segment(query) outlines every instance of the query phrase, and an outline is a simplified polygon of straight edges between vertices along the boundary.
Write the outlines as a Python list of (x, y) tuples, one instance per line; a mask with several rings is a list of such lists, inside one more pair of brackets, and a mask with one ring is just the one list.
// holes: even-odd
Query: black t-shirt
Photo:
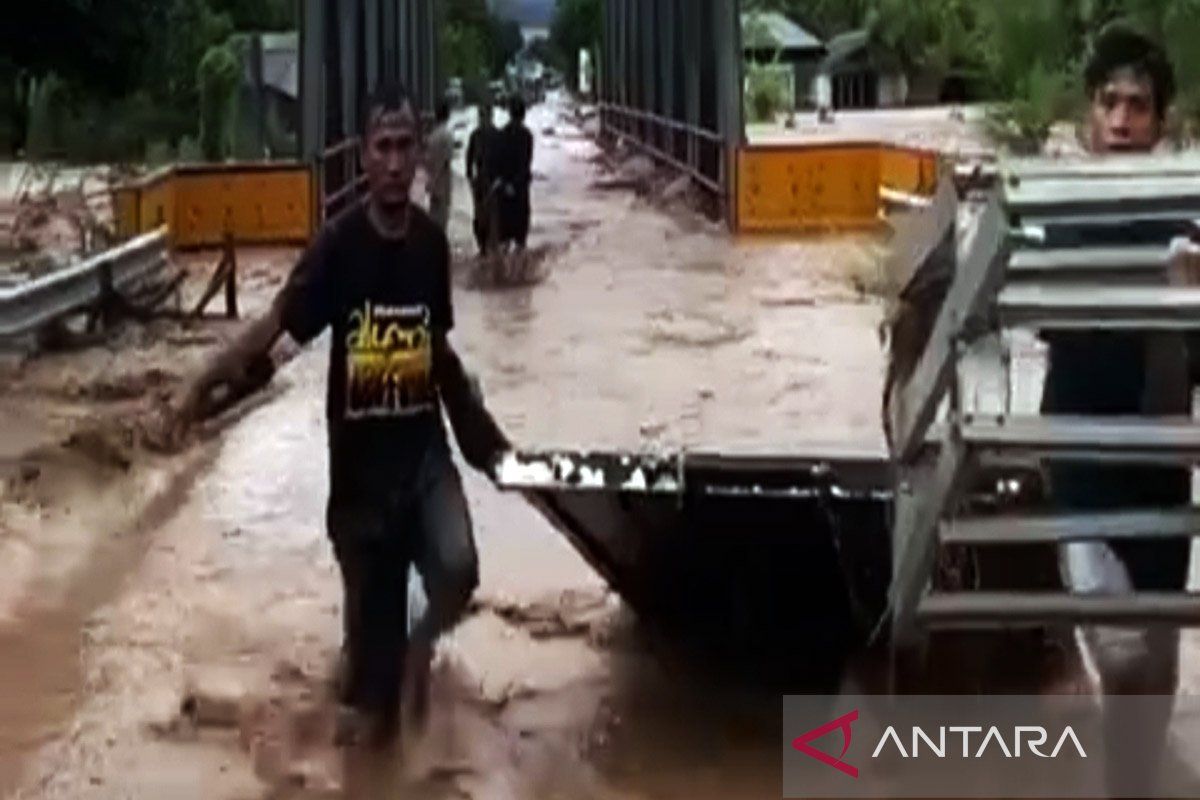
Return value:
[(511, 122), (501, 130), (499, 137), (499, 158), (495, 167), (496, 173), (504, 182), (519, 188), (527, 188), (531, 181), (531, 169), (534, 143), (531, 132), (523, 124)]
[(329, 326), (333, 329), (327, 385), (327, 413), (330, 447), (331, 500), (335, 505), (378, 501), (413, 479), (420, 462), (430, 448), (447, 445), (433, 369), (433, 338), (448, 332), (453, 325), (449, 268), (449, 246), (445, 235), (423, 210), (412, 206), (406, 236), (388, 240), (370, 222), (365, 205), (357, 205), (326, 225), (303, 255), (282, 291), (282, 326), (297, 342), (306, 343)]
[(501, 132), (493, 126), (478, 126), (469, 137), (466, 157), (468, 165), (468, 169), (473, 171), (476, 176), (476, 181), (483, 187), (490, 188), (490, 184), (497, 171), (497, 140)]

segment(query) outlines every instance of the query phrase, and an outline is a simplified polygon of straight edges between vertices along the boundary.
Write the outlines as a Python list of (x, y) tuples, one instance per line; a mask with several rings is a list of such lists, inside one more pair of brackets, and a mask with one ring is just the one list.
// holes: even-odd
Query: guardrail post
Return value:
[(237, 292), (237, 261), (235, 244), (232, 234), (227, 234), (225, 245), (225, 256), (228, 265), (225, 280), (225, 293), (226, 315), (228, 319), (237, 319), (239, 315)]
[(113, 266), (112, 261), (106, 259), (99, 264), (97, 272), (99, 291), (96, 303), (96, 318), (100, 323), (101, 328), (107, 330), (112, 326), (116, 318), (116, 293), (114, 285)]

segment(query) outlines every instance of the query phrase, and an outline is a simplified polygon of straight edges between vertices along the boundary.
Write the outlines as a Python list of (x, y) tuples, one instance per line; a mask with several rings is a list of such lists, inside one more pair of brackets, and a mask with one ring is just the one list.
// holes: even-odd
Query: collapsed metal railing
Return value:
[[(1200, 536), (1200, 519), (1193, 509), (1118, 508), (1085, 512), (1059, 509), (992, 518), (969, 515), (963, 499), (974, 477), (990, 470), (1035, 467), (1045, 462), (1192, 466), (1200, 461), (1200, 427), (1190, 418), (1139, 416), (1039, 416), (1034, 409), (1012, 408), (1011, 361), (1003, 336), (1017, 328), (1041, 333), (1120, 331), (1130, 336), (1165, 331), (1175, 335), (1200, 330), (1200, 289), (1167, 285), (1168, 245), (1174, 236), (1192, 234), (1200, 209), (1200, 160), (1129, 157), (1078, 163), (1037, 160), (1009, 164), (961, 252), (952, 283), (918, 365), (896, 391), (888, 410), (899, 471), (893, 551), (896, 555), (890, 601), (894, 642), (907, 643), (929, 628), (1161, 622), (1194, 626), (1200, 619), (1200, 595), (1186, 592), (1139, 592), (1108, 596), (1018, 589), (950, 589), (936, 584), (937, 559), (944, 547), (990, 548), (1120, 540), (1149, 541), (1171, 536)], [(1000, 409), (972, 409), (966, 401), (966, 357), (978, 355), (991, 341), (999, 362), (991, 366), (1001, 377)]]
[(116, 293), (128, 290), (160, 273), (167, 264), (167, 234), (165, 229), (160, 229), (88, 258), (79, 264), (61, 269), (8, 288), (0, 288), (0, 339), (19, 337), (33, 333), (62, 318), (98, 306)]

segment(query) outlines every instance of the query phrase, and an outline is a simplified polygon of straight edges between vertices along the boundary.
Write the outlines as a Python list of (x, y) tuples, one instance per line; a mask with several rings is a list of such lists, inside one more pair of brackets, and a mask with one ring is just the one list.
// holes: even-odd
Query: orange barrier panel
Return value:
[(173, 173), (169, 168), (152, 174), (142, 181), (139, 189), (137, 206), (138, 210), (138, 233), (145, 233), (165, 225), (168, 227), (168, 241), (173, 246), (174, 208)]
[(938, 154), (933, 151), (884, 145), (880, 148), (881, 178), (881, 186), (906, 194), (930, 197), (936, 192), (938, 177)]
[(124, 184), (114, 188), (112, 194), (114, 219), (117, 236), (121, 241), (133, 238), (141, 232), (139, 221), (139, 212), (138, 205), (140, 197), (140, 190), (132, 184)]
[(219, 244), (228, 232), (239, 243), (279, 243), (308, 241), (312, 229), (309, 168), (298, 165), (236, 165), (229, 168), (181, 167), (175, 172), (173, 242), (178, 248)]
[(745, 232), (802, 232), (834, 228), (870, 228), (880, 223), (881, 190), (885, 188), (911, 195), (932, 196), (937, 187), (938, 155), (931, 151), (895, 147), (878, 143), (797, 144), (749, 146), (738, 149), (736, 182), (737, 230)]
[(116, 189), (114, 195), (118, 232), (123, 236), (131, 236), (167, 224), (170, 245), (179, 249), (220, 245), (228, 234), (242, 244), (302, 244), (307, 242), (314, 229), (311, 170), (302, 163), (276, 164), (185, 165), (167, 169)]

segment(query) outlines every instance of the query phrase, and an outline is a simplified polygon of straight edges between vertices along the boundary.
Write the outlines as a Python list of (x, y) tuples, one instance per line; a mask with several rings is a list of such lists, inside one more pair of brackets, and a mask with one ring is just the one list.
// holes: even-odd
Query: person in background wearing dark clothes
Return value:
[(532, 134), (524, 123), (526, 109), (524, 101), (518, 96), (514, 96), (509, 103), (510, 120), (501, 132), (500, 155), (497, 164), (501, 209), (501, 243), (514, 242), (518, 248), (525, 249), (529, 230), (531, 210), (530, 199), (531, 170), (534, 145)]
[[(1186, 340), (1182, 334), (1142, 332), (1060, 332), (1043, 336), (1049, 346), (1049, 365), (1042, 402), (1042, 414), (1113, 416), (1130, 415), (1191, 416), (1191, 384)], [(1151, 625), (1139, 628), (1091, 625), (1081, 630), (1084, 649), (1099, 675), (1107, 735), (1112, 736), (1105, 761), (1111, 797), (1129, 797), (1127, 779), (1159, 764), (1164, 747), (1178, 676), (1179, 632), (1173, 625)], [(1161, 45), (1122, 23), (1101, 31), (1086, 69), (1085, 83), (1091, 105), (1089, 149), (1093, 155), (1153, 152), (1164, 138), (1164, 121), (1175, 92), (1174, 72)], [(1078, 594), (1124, 594), (1141, 591), (1177, 592), (1185, 589), (1190, 559), (1190, 538), (1069, 543), (1060, 548), (1060, 567), (1067, 589)], [(1061, 510), (1080, 511), (1181, 508), (1191, 504), (1190, 470), (1185, 468), (1056, 462), (1046, 465), (1052, 503)], [(1183, 260), (1172, 259), (1172, 276), (1181, 271)], [(1051, 243), (1068, 246), (1104, 243), (1074, 241)], [(1120, 695), (1156, 695), (1127, 701)]]
[(450, 114), (449, 102), (441, 99), (436, 106), (435, 117), (436, 125), (429, 135), (425, 146), (425, 167), (427, 179), (427, 190), (429, 198), (429, 214), (443, 231), (447, 230), (452, 202), (452, 191), (453, 183), (452, 164), (455, 146), (454, 138), (449, 126)]
[(473, 228), (480, 255), (486, 254), (491, 233), (490, 229), (492, 217), (491, 206), (494, 177), (493, 170), (498, 142), (499, 132), (494, 125), (491, 104), (484, 102), (478, 106), (478, 124), (469, 137), (466, 154), (466, 174), (472, 190), (474, 207)]
[[(416, 114), (407, 94), (397, 86), (380, 86), (368, 102), (362, 128), (362, 161), (369, 188), (368, 198), (327, 223), (308, 247), (265, 315), (254, 321), (193, 380), (173, 413), (173, 439), (179, 441), (209, 395), (239, 381), (284, 333), (302, 344), (331, 328), (326, 407), (330, 486), (326, 523), (344, 585), (344, 645), (340, 676), (339, 743), (390, 741), (399, 730), (401, 693), (414, 721), (423, 720), (432, 649), (438, 637), (458, 620), (478, 582), (477, 555), (461, 479), (451, 457), (441, 412), (444, 406), (464, 455), (474, 468), (490, 473), (507, 444), (447, 337), (453, 326), (449, 245), (444, 231), (409, 196), (421, 152)], [(407, 573), (414, 561), (423, 580), (429, 606), (407, 637)]]

